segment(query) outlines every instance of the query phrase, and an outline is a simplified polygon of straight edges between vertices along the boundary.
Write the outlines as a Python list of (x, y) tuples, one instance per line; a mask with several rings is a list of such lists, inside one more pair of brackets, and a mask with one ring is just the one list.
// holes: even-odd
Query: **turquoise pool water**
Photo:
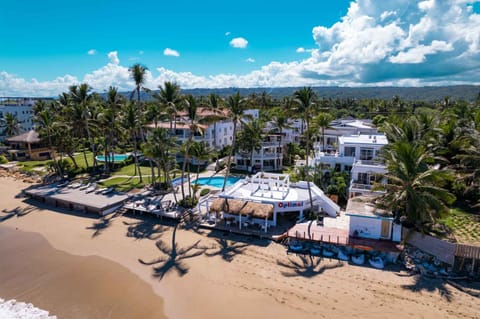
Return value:
[[(113, 154), (113, 161), (116, 162), (121, 162), (127, 159), (130, 155), (126, 154)], [(105, 156), (102, 155), (98, 155), (97, 157), (96, 155), (96, 159), (101, 162), (105, 162)]]
[[(217, 177), (206, 177), (198, 178), (198, 180), (193, 181), (194, 184), (205, 185), (220, 188), (222, 188), (224, 183), (224, 177), (219, 176)], [(232, 185), (241, 179), (242, 178), (234, 177), (227, 177), (226, 187), (228, 187)]]

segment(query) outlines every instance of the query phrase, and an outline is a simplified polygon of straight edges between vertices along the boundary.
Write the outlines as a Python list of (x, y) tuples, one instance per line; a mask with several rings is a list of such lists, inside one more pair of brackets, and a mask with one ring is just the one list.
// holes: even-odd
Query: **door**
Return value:
[(385, 239), (389, 239), (390, 237), (390, 221), (388, 220), (382, 220), (381, 223), (381, 238)]

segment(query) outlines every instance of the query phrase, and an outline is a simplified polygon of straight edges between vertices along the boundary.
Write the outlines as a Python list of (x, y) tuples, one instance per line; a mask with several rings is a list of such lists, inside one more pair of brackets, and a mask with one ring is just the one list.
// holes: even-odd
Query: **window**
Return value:
[(360, 151), (360, 160), (372, 160), (373, 158), (373, 149), (371, 148), (361, 148)]
[(344, 152), (345, 152), (344, 155), (347, 156), (351, 157), (355, 157), (355, 147), (345, 147)]

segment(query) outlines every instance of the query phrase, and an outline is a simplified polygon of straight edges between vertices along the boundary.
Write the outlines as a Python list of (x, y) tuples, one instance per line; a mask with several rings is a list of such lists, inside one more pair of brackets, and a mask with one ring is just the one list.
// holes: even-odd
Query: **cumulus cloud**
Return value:
[[(309, 53), (305, 58), (286, 63), (272, 62), (246, 74), (239, 75), (226, 73), (208, 76), (186, 72), (178, 72), (154, 65), (147, 73), (147, 87), (154, 88), (166, 81), (173, 81), (186, 88), (294, 86), (312, 85), (325, 86), (363, 86), (367, 85), (390, 86), (406, 86), (480, 84), (480, 16), (472, 8), (472, 3), (480, 0), (421, 1), (409, 0), (386, 1), (380, 0), (356, 0), (351, 2), (345, 16), (331, 26), (320, 25), (313, 28), (312, 33), (315, 46), (311, 49), (297, 48), (297, 53)], [(97, 90), (102, 91), (110, 85), (118, 86), (122, 90), (133, 90), (133, 83), (128, 74), (128, 68), (121, 66), (117, 51), (108, 53), (110, 63), (85, 75), (82, 80), (66, 74), (50, 81), (40, 82), (34, 79), (28, 80), (0, 70), (0, 92), (10, 95), (27, 95), (50, 96), (59, 94), (73, 84), (84, 80)], [(231, 47), (246, 48), (249, 42), (243, 38), (235, 38), (230, 41)]]
[(166, 48), (165, 50), (164, 48), (163, 54), (166, 56), (171, 56), (178, 57), (180, 56), (179, 52), (170, 48)]
[(230, 46), (234, 47), (235, 48), (242, 48), (242, 49), (247, 47), (248, 43), (248, 42), (245, 38), (241, 37), (236, 37), (238, 38), (233, 38), (230, 42)]
[(97, 51), (95, 49), (91, 49), (86, 53), (89, 55), (96, 55)]
[(255, 61), (256, 60), (252, 58), (250, 57), (246, 59), (245, 62), (254, 63)]
[(109, 52), (108, 55), (107, 55), (111, 64), (117, 65), (121, 62), (120, 61), (118, 57), (118, 52), (116, 51), (111, 51), (113, 52)]

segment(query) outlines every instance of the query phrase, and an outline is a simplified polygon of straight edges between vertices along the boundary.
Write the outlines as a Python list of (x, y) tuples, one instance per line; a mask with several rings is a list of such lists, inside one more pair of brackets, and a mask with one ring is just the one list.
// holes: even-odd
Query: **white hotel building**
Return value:
[(338, 137), (338, 148), (328, 152), (322, 152), (318, 147), (315, 157), (313, 161), (313, 165), (319, 165), (328, 167), (340, 171), (350, 171), (351, 175), (350, 189), (349, 190), (350, 197), (372, 192), (372, 187), (378, 175), (386, 173), (386, 167), (378, 161), (378, 156), (381, 148), (388, 144), (387, 137), (383, 134), (360, 134), (358, 135), (342, 136)]
[[(28, 132), (34, 128), (33, 117), (33, 106), (37, 100), (32, 98), (10, 97), (0, 97), (0, 119), (3, 119), (7, 113), (14, 115), (17, 119), (20, 126), (21, 132)], [(7, 137), (0, 135), (0, 140), (3, 140)], [(0, 130), (0, 134), (1, 134), (3, 130)]]

